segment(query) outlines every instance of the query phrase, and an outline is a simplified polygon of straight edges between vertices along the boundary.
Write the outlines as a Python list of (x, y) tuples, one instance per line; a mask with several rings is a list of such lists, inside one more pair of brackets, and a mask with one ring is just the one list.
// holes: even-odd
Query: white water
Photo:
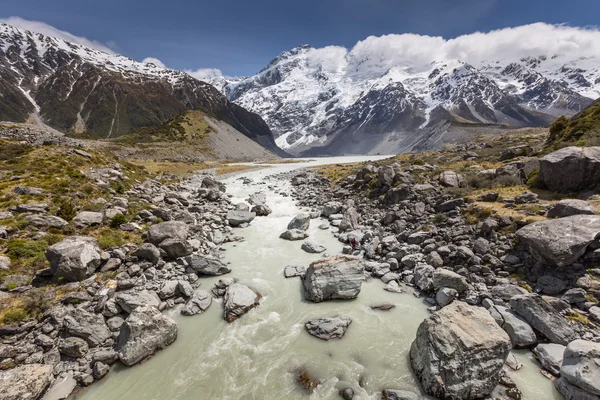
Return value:
[[(409, 369), (408, 352), (419, 323), (427, 316), (426, 305), (409, 293), (395, 294), (384, 291), (382, 282), (376, 279), (365, 282), (357, 299), (343, 302), (308, 303), (303, 300), (299, 278), (284, 279), (283, 268), (291, 264), (307, 265), (322, 256), (308, 254), (300, 249), (302, 241), (290, 242), (278, 238), (291, 218), (300, 212), (291, 198), (276, 194), (260, 183), (265, 176), (310, 165), (369, 160), (383, 157), (344, 157), (312, 161), (307, 164), (282, 164), (242, 174), (254, 180), (254, 184), (244, 185), (236, 177), (225, 180), (227, 192), (233, 195), (234, 202), (242, 201), (256, 191), (264, 191), (273, 213), (267, 217), (257, 217), (247, 229), (236, 229), (235, 233), (246, 237), (244, 242), (227, 245), (226, 260), (231, 263), (232, 271), (229, 275), (258, 290), (264, 297), (258, 307), (231, 324), (223, 321), (221, 303), (216, 300), (205, 314), (182, 318), (176, 309), (169, 313), (179, 325), (179, 335), (175, 343), (140, 365), (130, 368), (115, 366), (108, 376), (77, 397), (83, 400), (172, 400), (241, 399), (271, 400), (280, 399), (336, 399), (339, 388), (351, 387), (356, 391), (355, 399), (378, 399), (383, 388), (419, 389)], [(528, 361), (522, 370), (512, 375), (527, 400), (544, 400), (558, 398), (550, 382), (539, 373), (533, 361)], [(353, 321), (342, 340), (326, 342), (306, 334), (303, 325), (309, 318), (348, 315)], [(318, 230), (319, 220), (312, 220), (310, 230), (310, 238), (326, 246), (328, 255), (341, 252), (342, 245), (328, 231)], [(297, 386), (294, 371), (300, 367), (304, 367), (323, 382), (310, 396)], [(368, 306), (388, 301), (396, 305), (390, 312), (374, 311)], [(209, 291), (218, 278), (202, 278), (201, 287)], [(277, 182), (284, 187), (289, 190), (289, 183)]]

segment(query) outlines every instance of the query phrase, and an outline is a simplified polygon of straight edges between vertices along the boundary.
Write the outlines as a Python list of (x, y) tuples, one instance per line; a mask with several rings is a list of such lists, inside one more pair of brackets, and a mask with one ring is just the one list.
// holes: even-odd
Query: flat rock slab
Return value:
[(303, 266), (288, 265), (290, 266), (286, 266), (284, 270), (284, 274), (285, 278), (290, 278), (294, 277), (303, 276), (306, 272), (306, 268)]
[(12, 369), (0, 372), (0, 398), (3, 400), (37, 400), (44, 391), (49, 385), (53, 377), (53, 366), (40, 364), (29, 364), (22, 365)]
[(237, 283), (235, 283), (228, 286), (224, 298), (224, 319), (228, 322), (232, 322), (234, 321), (246, 313), (251, 309), (259, 305), (261, 295), (256, 292), (252, 289), (244, 285)]
[(315, 242), (308, 240), (301, 245), (302, 250), (303, 250), (309, 253), (316, 254), (326, 251), (325, 247)]
[(583, 255), (588, 247), (600, 233), (600, 216), (592, 215), (575, 215), (568, 217), (543, 221), (535, 222), (524, 227), (516, 232), (517, 237), (525, 244), (533, 256), (541, 262), (557, 267), (564, 267), (572, 264)]
[(561, 376), (567, 379), (570, 383), (587, 392), (597, 396), (600, 395), (600, 343), (582, 340), (576, 340), (568, 344), (564, 354), (563, 363), (560, 372)]
[(305, 327), (309, 334), (323, 340), (339, 339), (343, 337), (352, 320), (349, 317), (342, 316), (331, 318), (319, 318), (311, 320), (305, 323)]
[(551, 343), (546, 343), (544, 344), (540, 344), (533, 349), (533, 352), (536, 356), (541, 365), (547, 370), (555, 375), (559, 375), (560, 371), (563, 361), (563, 357), (566, 347), (562, 345)]

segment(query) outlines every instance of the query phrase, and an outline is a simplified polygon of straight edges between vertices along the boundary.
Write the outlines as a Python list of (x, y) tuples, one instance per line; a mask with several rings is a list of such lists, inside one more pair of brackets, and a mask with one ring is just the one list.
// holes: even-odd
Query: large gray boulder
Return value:
[(535, 329), (541, 333), (552, 342), (564, 345), (578, 338), (577, 334), (563, 317), (547, 302), (539, 294), (527, 294), (512, 297), (510, 300), (510, 307), (514, 310)]
[(259, 305), (261, 295), (256, 292), (252, 289), (244, 285), (237, 283), (235, 283), (228, 286), (224, 298), (224, 319), (228, 322), (232, 322), (234, 321), (246, 313), (251, 309)]
[(434, 397), (453, 399), (476, 399), (485, 397), (490, 394), (500, 380), (500, 373), (512, 347), (510, 338), (496, 323), (485, 309), (468, 305), (464, 302), (454, 301), (453, 303), (436, 312), (424, 320), (418, 328), (416, 338), (411, 345), (410, 356), (412, 368), (424, 391)]
[(73, 358), (80, 358), (85, 356), (89, 350), (89, 347), (86, 341), (80, 338), (76, 337), (69, 337), (64, 339), (60, 339), (58, 345), (59, 351), (63, 354)]
[(433, 276), (433, 284), (434, 288), (438, 289), (443, 287), (455, 289), (459, 293), (465, 292), (468, 288), (468, 284), (465, 278), (458, 274), (452, 271), (443, 268), (439, 268), (434, 271)]
[(144, 243), (137, 249), (131, 255), (140, 258), (138, 259), (146, 260), (150, 262), (155, 265), (160, 261), (160, 250), (154, 245), (150, 243)]
[(535, 354), (543, 368), (555, 375), (559, 375), (561, 367), (563, 363), (563, 358), (566, 347), (559, 344), (549, 343), (538, 344), (533, 350), (534, 355)]
[(131, 366), (154, 354), (155, 352), (168, 346), (176, 340), (177, 336), (177, 327), (176, 322), (164, 315), (157, 308), (150, 306), (142, 306), (137, 308), (130, 314), (121, 328), (118, 340), (118, 349), (120, 361), (127, 366)]
[(83, 228), (102, 224), (104, 216), (103, 213), (97, 212), (85, 211), (81, 211), (73, 218), (73, 222), (75, 226), (79, 228)]
[(302, 279), (305, 299), (309, 301), (316, 302), (339, 299), (353, 299), (357, 297), (360, 292), (362, 283), (364, 279), (364, 264), (362, 260), (356, 257), (346, 255), (342, 255), (319, 260), (311, 263)]
[(548, 188), (555, 192), (567, 193), (593, 189), (600, 181), (600, 147), (589, 147), (585, 148), (577, 147), (567, 147), (540, 158), (540, 177)]
[(170, 258), (175, 259), (187, 256), (193, 253), (193, 248), (190, 243), (186, 240), (176, 239), (172, 238), (168, 238), (161, 242), (159, 246)]
[(44, 229), (51, 228), (60, 229), (65, 228), (68, 224), (68, 222), (62, 218), (57, 216), (47, 215), (29, 215), (24, 218), (30, 225), (39, 229)]
[(326, 249), (325, 247), (311, 240), (307, 240), (301, 245), (301, 249), (309, 253), (316, 254), (324, 252)]
[(515, 233), (521, 242), (526, 245), (533, 256), (540, 261), (556, 267), (564, 267), (572, 264), (584, 254), (589, 244), (593, 242), (600, 233), (600, 216), (590, 215), (576, 215), (564, 218), (535, 222), (520, 229)]
[(563, 356), (563, 363), (560, 371), (560, 375), (565, 378), (572, 384), (589, 393), (596, 395), (600, 395), (600, 343), (596, 343), (584, 340), (575, 340), (568, 344)]
[(439, 179), (440, 183), (442, 186), (451, 187), (458, 187), (462, 186), (464, 180), (462, 176), (453, 171), (445, 171), (440, 174)]
[(132, 313), (136, 308), (143, 306), (149, 306), (158, 308), (160, 301), (158, 295), (154, 292), (150, 292), (144, 289), (145, 290), (138, 291), (118, 292), (114, 298), (116, 302), (124, 311), (128, 313)]
[(148, 231), (148, 242), (149, 242), (155, 245), (158, 245), (167, 239), (174, 239), (183, 240), (187, 239), (189, 233), (189, 229), (188, 225), (183, 222), (179, 221), (169, 221), (156, 224), (151, 226)]
[(576, 215), (594, 215), (594, 210), (591, 204), (586, 201), (582, 200), (574, 199), (565, 199), (556, 203), (549, 209), (547, 213), (547, 217), (552, 218), (561, 218)]
[(600, 400), (600, 396), (595, 395), (591, 393), (585, 391), (576, 386), (571, 384), (566, 378), (562, 377), (555, 380), (554, 384), (557, 390), (564, 396), (565, 400)]
[(244, 223), (249, 223), (256, 217), (256, 213), (247, 211), (236, 210), (232, 210), (227, 213), (226, 217), (232, 227), (236, 227)]
[(200, 275), (219, 276), (231, 272), (230, 268), (218, 259), (195, 254), (185, 258), (189, 266)]
[(96, 347), (102, 344), (112, 336), (111, 333), (105, 323), (104, 317), (101, 315), (92, 313), (80, 308), (70, 309), (64, 308), (65, 311), (60, 320), (63, 328), (69, 335), (83, 339), (88, 343), (90, 347)]
[(514, 347), (517, 348), (529, 347), (537, 342), (537, 338), (532, 328), (524, 319), (509, 308), (498, 305), (492, 307), (488, 310), (494, 319), (498, 324), (509, 336)]
[(50, 264), (51, 271), (54, 276), (70, 281), (81, 281), (91, 276), (101, 263), (100, 250), (96, 241), (90, 237), (71, 236), (62, 241), (51, 246), (46, 250), (45, 254)]
[(189, 316), (199, 314), (207, 310), (212, 302), (212, 298), (211, 294), (206, 291), (202, 290), (195, 290), (190, 298), (187, 302), (183, 307), (181, 311), (181, 315)]
[(422, 397), (418, 394), (407, 390), (389, 389), (384, 389), (382, 392), (382, 400), (422, 400)]
[(340, 212), (342, 208), (341, 204), (337, 202), (329, 202), (324, 205), (322, 210), (321, 215), (325, 217), (328, 217), (333, 214), (336, 214)]
[(51, 382), (53, 378), (53, 366), (40, 364), (26, 364), (15, 368), (0, 372), (0, 398), (3, 400), (35, 400), (39, 399)]
[(323, 340), (339, 339), (343, 337), (352, 320), (349, 317), (342, 316), (331, 318), (318, 318), (310, 320), (305, 323), (305, 327), (309, 334)]
[(306, 213), (302, 213), (294, 217), (288, 224), (287, 229), (290, 230), (296, 229), (304, 231), (308, 230), (310, 225), (310, 215)]
[(305, 231), (301, 229), (288, 229), (279, 236), (281, 238), (286, 240), (293, 241), (302, 240), (308, 237), (308, 233)]
[(433, 278), (435, 270), (432, 266), (424, 263), (418, 263), (414, 268), (414, 282), (417, 287), (421, 290), (426, 292), (430, 291), (434, 288), (433, 283)]
[(257, 192), (253, 194), (248, 197), (247, 201), (248, 203), (253, 206), (262, 205), (266, 203), (266, 194), (262, 192)]
[(357, 211), (354, 207), (348, 207), (348, 209), (344, 212), (342, 220), (340, 223), (339, 228), (340, 232), (343, 232), (352, 230), (356, 230), (359, 226), (359, 215)]

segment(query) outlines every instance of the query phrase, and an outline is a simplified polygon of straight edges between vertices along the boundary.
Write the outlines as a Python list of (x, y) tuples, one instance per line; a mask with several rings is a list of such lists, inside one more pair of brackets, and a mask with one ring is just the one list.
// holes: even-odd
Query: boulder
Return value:
[(571, 384), (566, 378), (562, 377), (554, 381), (554, 384), (557, 390), (564, 396), (565, 400), (600, 400), (600, 396), (595, 395), (585, 391)]
[(61, 324), (63, 328), (68, 334), (85, 340), (90, 347), (96, 347), (102, 344), (112, 336), (108, 328), (102, 315), (92, 313), (80, 308), (60, 308), (57, 315), (59, 315), (57, 322)]
[(531, 326), (521, 317), (512, 310), (506, 307), (497, 305), (487, 309), (498, 324), (510, 337), (513, 347), (518, 348), (528, 347), (537, 343), (537, 338)]
[(145, 305), (136, 308), (128, 317), (122, 327), (119, 334), (117, 347), (120, 361), (127, 366), (131, 366), (154, 354), (155, 352), (168, 346), (176, 340), (177, 336), (177, 327), (176, 322), (164, 315), (155, 307)]
[(304, 213), (296, 216), (288, 223), (287, 229), (289, 230), (296, 229), (304, 231), (308, 230), (310, 225), (310, 219), (311, 219), (309, 214)]
[(576, 215), (570, 217), (534, 222), (518, 230), (516, 234), (522, 243), (526, 245), (533, 256), (540, 261), (556, 267), (564, 267), (572, 264), (585, 253), (588, 245), (592, 243), (600, 232), (600, 216), (590, 215)]
[(436, 294), (436, 298), (435, 298), (437, 303), (440, 307), (444, 307), (451, 303), (458, 297), (458, 293), (455, 289), (442, 287), (438, 290)]
[(84, 211), (80, 211), (73, 219), (74, 225), (78, 228), (84, 228), (96, 225), (101, 225), (104, 217), (103, 213), (98, 212)]
[(410, 391), (405, 390), (387, 389), (382, 390), (382, 400), (421, 400), (422, 398), (420, 395)]
[(44, 229), (51, 228), (60, 229), (65, 228), (68, 224), (68, 222), (62, 218), (56, 216), (48, 215), (29, 215), (24, 218), (30, 225), (39, 229)]
[(287, 240), (293, 241), (302, 240), (309, 236), (307, 232), (306, 234), (306, 231), (299, 229), (288, 229), (279, 236), (281, 238)]
[(0, 270), (4, 271), (8, 271), (12, 263), (10, 258), (6, 256), (0, 255)]
[(326, 251), (325, 247), (313, 241), (309, 240), (307, 240), (301, 245), (301, 249), (309, 253), (317, 254)]
[(305, 327), (309, 334), (322, 340), (341, 339), (352, 321), (349, 317), (342, 316), (331, 318), (316, 318), (305, 323)]
[(316, 302), (339, 299), (339, 300), (352, 299), (356, 298), (360, 292), (362, 283), (364, 279), (364, 264), (362, 260), (356, 257), (346, 255), (342, 255), (319, 260), (311, 263), (302, 279), (305, 299), (309, 301)]
[(554, 296), (565, 290), (568, 284), (564, 280), (551, 275), (542, 275), (536, 282), (536, 292), (547, 295)]
[(44, 191), (43, 189), (38, 187), (22, 186), (16, 186), (13, 190), (14, 193), (21, 195), (39, 196), (43, 196), (44, 195)]
[(251, 212), (255, 213), (258, 216), (266, 216), (271, 215), (272, 211), (267, 205), (263, 204), (259, 204), (252, 207)]
[(123, 292), (119, 292), (114, 296), (115, 301), (124, 311), (128, 313), (132, 313), (136, 308), (143, 306), (149, 306), (158, 308), (160, 301), (158, 295), (154, 292), (150, 292), (148, 290)]
[(244, 285), (237, 283), (233, 283), (227, 287), (224, 298), (224, 319), (228, 322), (232, 322), (234, 321), (246, 313), (251, 309), (258, 306), (261, 298), (261, 295), (256, 292), (252, 289)]
[(148, 233), (148, 242), (149, 242), (155, 245), (158, 245), (167, 239), (171, 239), (186, 240), (189, 233), (189, 229), (188, 225), (182, 222), (178, 221), (168, 221), (153, 225), (149, 228)]
[(253, 206), (262, 205), (266, 203), (266, 194), (262, 192), (258, 192), (249, 196), (247, 200), (248, 203)]
[(544, 343), (536, 346), (533, 351), (543, 368), (555, 375), (559, 375), (561, 367), (563, 363), (563, 355), (566, 348), (565, 346), (559, 344), (549, 343)]
[(490, 394), (500, 380), (500, 373), (512, 347), (510, 338), (496, 323), (485, 309), (472, 306), (460, 301), (454, 302), (431, 315), (422, 322), (418, 329), (415, 341), (411, 344), (410, 357), (412, 368), (424, 391), (428, 394), (439, 398), (460, 399), (476, 399), (485, 397)]
[(80, 338), (76, 337), (68, 337), (59, 341), (58, 346), (60, 353), (73, 358), (79, 358), (84, 357), (88, 353), (89, 349), (88, 343), (84, 340)]
[(168, 238), (161, 242), (159, 246), (170, 258), (175, 259), (187, 256), (193, 253), (193, 248), (190, 243), (186, 240), (176, 239), (172, 238)]
[(295, 277), (302, 276), (306, 273), (306, 269), (304, 266), (300, 266), (288, 265), (290, 266), (286, 266), (284, 270), (284, 274), (285, 278), (290, 278)]
[(436, 271), (432, 266), (422, 263), (418, 263), (414, 268), (414, 282), (417, 287), (424, 292), (428, 292), (434, 288), (433, 281), (434, 272)]
[(186, 258), (186, 260), (189, 266), (200, 275), (219, 276), (231, 272), (230, 268), (218, 259), (194, 254)]
[(504, 301), (509, 301), (513, 297), (519, 295), (528, 294), (529, 292), (525, 289), (519, 286), (512, 284), (500, 284), (502, 285), (493, 286), (490, 290), (490, 295), (494, 298), (498, 298)]
[(144, 243), (137, 249), (131, 255), (139, 258), (139, 259), (148, 261), (155, 265), (160, 261), (160, 250), (154, 245), (150, 243)]
[(243, 211), (237, 210), (233, 210), (228, 212), (226, 217), (229, 222), (230, 226), (236, 227), (242, 224), (246, 223), (250, 223), (257, 215), (253, 212)]
[(0, 372), (0, 397), (4, 400), (38, 400), (50, 384), (53, 378), (53, 366), (40, 364), (26, 364), (15, 368)]
[(574, 288), (567, 290), (561, 297), (561, 299), (569, 304), (584, 303), (586, 300), (587, 293), (584, 289), (580, 288)]
[(71, 236), (51, 246), (46, 250), (45, 254), (50, 264), (51, 271), (54, 276), (70, 281), (80, 281), (90, 277), (101, 263), (100, 249), (95, 239), (88, 237)]
[(212, 296), (207, 292), (203, 290), (195, 290), (190, 298), (181, 310), (181, 314), (186, 316), (190, 316), (202, 313), (208, 309), (212, 302)]
[(340, 232), (343, 232), (351, 230), (356, 230), (359, 226), (359, 215), (357, 211), (354, 207), (350, 207), (344, 212), (342, 220), (339, 227)]
[(73, 373), (70, 372), (65, 375), (56, 379), (44, 394), (41, 400), (58, 400), (67, 399), (76, 387), (78, 382), (73, 378)]
[(445, 171), (440, 174), (439, 179), (440, 183), (442, 186), (451, 187), (460, 187), (463, 183), (464, 180), (462, 176), (453, 171)]
[(342, 205), (340, 203), (334, 202), (330, 202), (325, 204), (322, 210), (321, 215), (328, 218), (331, 215), (340, 213), (342, 209)]
[(549, 189), (555, 192), (566, 193), (590, 190), (597, 186), (600, 181), (600, 147), (589, 147), (585, 148), (577, 147), (566, 147), (540, 158), (540, 176), (542, 180)]
[(568, 380), (570, 383), (587, 392), (596, 395), (600, 395), (600, 343), (583, 340), (575, 340), (568, 344), (564, 353), (562, 366), (560, 369), (560, 375)]
[(576, 215), (594, 215), (594, 210), (591, 204), (586, 201), (575, 199), (565, 199), (560, 201), (555, 204), (548, 210), (547, 215), (548, 218), (561, 218)]
[(565, 319), (547, 302), (539, 294), (527, 294), (511, 297), (510, 302), (511, 308), (514, 310), (535, 329), (541, 333), (553, 343), (566, 345), (571, 341), (577, 339), (577, 335)]
[(465, 292), (468, 288), (468, 284), (465, 278), (458, 274), (452, 271), (443, 268), (439, 268), (434, 271), (433, 276), (433, 287), (437, 289), (444, 287), (449, 288), (455, 289), (459, 293)]

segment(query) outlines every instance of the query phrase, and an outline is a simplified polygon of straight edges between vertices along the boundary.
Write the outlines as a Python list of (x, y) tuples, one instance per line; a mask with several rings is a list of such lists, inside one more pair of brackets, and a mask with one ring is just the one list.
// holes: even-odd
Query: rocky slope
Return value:
[(596, 101), (586, 109), (569, 119), (562, 117), (556, 120), (554, 124), (550, 127), (550, 134), (548, 140), (548, 146), (555, 149), (561, 147), (572, 145), (595, 146), (600, 145), (600, 101)]
[(278, 151), (268, 127), (260, 117), (229, 101), (209, 84), (197, 80), (182, 72), (161, 68), (151, 64), (143, 64), (122, 56), (110, 54), (59, 39), (20, 29), (0, 23), (0, 116), (0, 120), (23, 122), (29, 118), (66, 133), (85, 133), (93, 136), (106, 138), (119, 136), (129, 133), (136, 128), (156, 125), (189, 110), (200, 110), (210, 117), (228, 124), (238, 131), (272, 151)]
[(282, 53), (254, 76), (230, 79), (220, 77), (212, 81), (230, 100), (261, 115), (274, 133), (278, 145), (289, 152), (314, 154), (373, 153), (389, 154), (423, 148), (439, 148), (430, 137), (443, 137), (450, 123), (496, 125), (506, 125), (514, 127), (549, 125), (557, 116), (574, 114), (581, 111), (600, 95), (600, 71), (593, 59), (582, 60), (565, 57), (539, 57), (483, 62), (472, 64), (456, 59), (443, 59), (428, 63), (408, 56), (402, 57), (376, 50), (361, 52), (335, 47), (317, 49), (304, 45)]

